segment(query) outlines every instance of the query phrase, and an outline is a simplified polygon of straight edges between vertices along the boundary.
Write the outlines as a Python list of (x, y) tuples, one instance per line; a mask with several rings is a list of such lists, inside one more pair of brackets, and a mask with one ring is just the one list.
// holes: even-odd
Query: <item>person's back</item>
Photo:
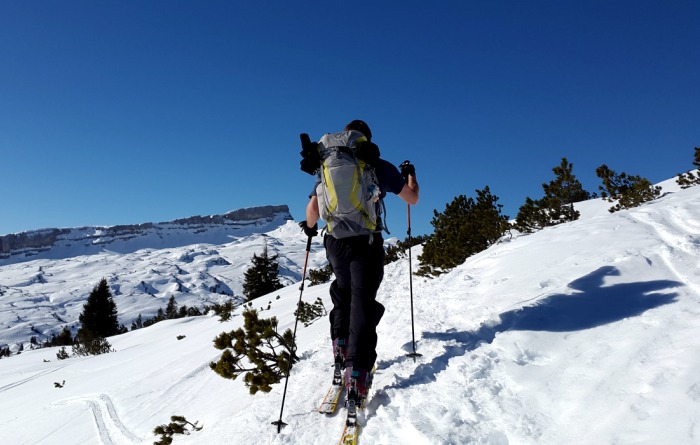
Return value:
[[(333, 227), (323, 238), (326, 254), (336, 277), (329, 289), (334, 308), (330, 312), (330, 330), (336, 369), (345, 368), (344, 379), (349, 396), (356, 397), (359, 405), (364, 400), (371, 384), (371, 373), (376, 361), (377, 327), (385, 309), (376, 299), (377, 292), (383, 278), (384, 254), (382, 233), (383, 223), (380, 216), (375, 216), (373, 228), (367, 232), (334, 234)], [(357, 120), (349, 123), (345, 128), (344, 132), (360, 132), (367, 140), (365, 148), (370, 155), (372, 168), (379, 190), (378, 198), (383, 199), (389, 193), (395, 194), (409, 204), (417, 204), (419, 190), (414, 167), (407, 161), (402, 164), (401, 171), (394, 165), (380, 158), (378, 147), (371, 142), (372, 133), (365, 122)], [(317, 223), (322, 215), (328, 217), (318, 204), (326, 199), (319, 197), (319, 184), (323, 184), (323, 168), (309, 197), (306, 212), (306, 220), (300, 224), (307, 236), (312, 237), (318, 233)]]

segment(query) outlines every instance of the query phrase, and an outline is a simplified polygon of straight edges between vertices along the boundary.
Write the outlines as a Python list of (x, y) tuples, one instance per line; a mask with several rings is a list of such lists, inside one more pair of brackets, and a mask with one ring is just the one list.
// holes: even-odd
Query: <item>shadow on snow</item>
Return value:
[[(569, 287), (580, 292), (571, 295), (561, 294), (552, 295), (540, 300), (534, 305), (520, 308), (500, 314), (500, 322), (495, 325), (483, 325), (475, 331), (424, 332), (422, 337), (451, 343), (444, 346), (445, 352), (426, 363), (419, 365), (412, 376), (400, 380), (387, 388), (403, 388), (435, 381), (438, 373), (446, 369), (451, 358), (460, 356), (479, 347), (482, 342), (491, 343), (497, 334), (506, 331), (531, 331), (570, 332), (590, 329), (639, 315), (647, 311), (676, 301), (678, 294), (669, 290), (683, 285), (679, 281), (663, 280), (617, 284), (603, 287), (605, 276), (620, 276), (619, 270), (611, 266), (605, 266), (570, 283)], [(398, 360), (379, 362), (378, 368), (387, 368)]]

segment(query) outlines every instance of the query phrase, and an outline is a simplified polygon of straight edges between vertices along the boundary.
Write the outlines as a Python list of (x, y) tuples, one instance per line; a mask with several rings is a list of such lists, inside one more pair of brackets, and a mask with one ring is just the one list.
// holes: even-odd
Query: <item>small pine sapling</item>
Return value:
[(179, 434), (188, 435), (195, 431), (200, 431), (204, 426), (198, 426), (198, 420), (193, 423), (186, 420), (186, 418), (182, 416), (175, 416), (175, 415), (171, 417), (171, 423), (158, 426), (154, 429), (154, 435), (160, 435), (161, 437), (158, 441), (154, 442), (154, 445), (171, 445), (173, 440), (172, 435)]
[(70, 356), (66, 350), (65, 346), (63, 346), (57, 353), (56, 355), (58, 360), (64, 360), (69, 358)]
[(700, 147), (695, 147), (695, 155), (693, 164), (696, 168), (695, 173), (692, 171), (687, 171), (689, 172), (679, 174), (676, 180), (676, 182), (683, 190), (696, 185), (700, 185), (700, 171), (698, 171), (700, 168)]
[(309, 285), (312, 286), (329, 282), (333, 273), (331, 264), (329, 263), (321, 269), (309, 269)]
[(252, 396), (259, 391), (268, 392), (272, 389), (271, 385), (280, 382), (298, 359), (296, 355), (296, 344), (294, 340), (292, 330), (288, 328), (282, 335), (278, 331), (278, 322), (276, 318), (260, 319), (256, 310), (247, 309), (243, 312), (244, 326), (234, 331), (222, 333), (214, 339), (214, 347), (224, 351), (219, 361), (210, 363), (210, 368), (223, 377), (234, 380), (243, 373), (245, 385), (249, 387), (249, 391)]
[(310, 304), (303, 301), (299, 301), (299, 306), (297, 311), (295, 311), (295, 316), (299, 318), (297, 319), (301, 322), (307, 327), (315, 321), (328, 313), (323, 303), (321, 298), (319, 296), (313, 304)]

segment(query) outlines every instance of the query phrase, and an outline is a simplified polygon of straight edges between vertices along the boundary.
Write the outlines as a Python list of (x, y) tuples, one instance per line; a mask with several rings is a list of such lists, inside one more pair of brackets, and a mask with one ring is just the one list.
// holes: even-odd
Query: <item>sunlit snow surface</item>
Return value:
[[(679, 190), (668, 180), (661, 199), (633, 210), (608, 214), (609, 203), (595, 200), (580, 204), (581, 220), (524, 236), (512, 235), (437, 279), (412, 277), (417, 345), (422, 356), (415, 362), (404, 355), (412, 349), (408, 262), (405, 258), (388, 266), (378, 299), (388, 308), (379, 328), (378, 365), (370, 402), (362, 420), (361, 444), (700, 444), (700, 188)], [(204, 426), (201, 431), (175, 438), (175, 444), (337, 444), (344, 416), (323, 417), (315, 411), (330, 382), (332, 361), (327, 319), (298, 329), (300, 363), (292, 370), (282, 419), (288, 424), (279, 434), (271, 423), (279, 418), (283, 384), (276, 385), (271, 393), (250, 396), (242, 381), (224, 380), (208, 368), (220, 355), (211, 342), (218, 333), (241, 326), (240, 308), (229, 323), (207, 316), (173, 320), (108, 339), (117, 352), (99, 356), (56, 360), (56, 348), (27, 351), (0, 361), (0, 444), (152, 444), (154, 427), (170, 422), (170, 415), (181, 415)], [(242, 275), (254, 253), (260, 253), (265, 239), (271, 252), (280, 255), (281, 269), (288, 284), (300, 279), (306, 241), (292, 221), (271, 232), (224, 244), (79, 257), (58, 261), (38, 261), (0, 268), (2, 341), (26, 341), (27, 329), (75, 322), (89, 291), (103, 275), (118, 292), (115, 298), (122, 320), (163, 307), (179, 283), (189, 290), (175, 294), (179, 304), (194, 305), (217, 298), (199, 288), (220, 282), (235, 295), (241, 295)], [(300, 291), (298, 282), (254, 302), (263, 315), (279, 317), (281, 330), (290, 327)], [(329, 309), (328, 285), (306, 286), (302, 298), (310, 303), (320, 296)], [(324, 265), (324, 250), (315, 238), (309, 268)], [(415, 271), (420, 247), (413, 250)], [(138, 289), (143, 280), (150, 288)]]

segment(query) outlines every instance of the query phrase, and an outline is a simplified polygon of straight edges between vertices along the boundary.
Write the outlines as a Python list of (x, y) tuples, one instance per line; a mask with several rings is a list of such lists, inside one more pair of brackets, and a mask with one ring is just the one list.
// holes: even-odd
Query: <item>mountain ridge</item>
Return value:
[(197, 216), (156, 223), (149, 222), (130, 225), (100, 226), (87, 226), (72, 228), (47, 228), (0, 236), (0, 266), (40, 259), (61, 259), (98, 253), (106, 249), (120, 253), (131, 253), (142, 248), (170, 248), (199, 243), (221, 244), (230, 241), (231, 236), (243, 236), (251, 233), (251, 229), (264, 232), (293, 219), (287, 205), (267, 205), (234, 210), (221, 215)]

